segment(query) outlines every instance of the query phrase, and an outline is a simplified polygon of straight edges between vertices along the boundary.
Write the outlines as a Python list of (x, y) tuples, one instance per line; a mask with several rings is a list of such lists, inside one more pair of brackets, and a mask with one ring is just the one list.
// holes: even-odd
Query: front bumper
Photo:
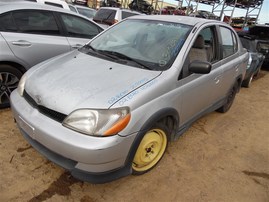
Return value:
[[(41, 114), (38, 110), (34, 108), (22, 97), (18, 94), (17, 90), (14, 90), (11, 95), (11, 106), (13, 114), (18, 126), (26, 140), (37, 150), (53, 162), (70, 171), (73, 176), (84, 181), (88, 181), (96, 183), (109, 181), (124, 175), (130, 174), (131, 170), (129, 165), (125, 165), (128, 154), (135, 137), (135, 134), (126, 137), (122, 137), (118, 135), (107, 137), (95, 137), (84, 135), (64, 127), (59, 123)], [(113, 176), (113, 174), (118, 173)]]

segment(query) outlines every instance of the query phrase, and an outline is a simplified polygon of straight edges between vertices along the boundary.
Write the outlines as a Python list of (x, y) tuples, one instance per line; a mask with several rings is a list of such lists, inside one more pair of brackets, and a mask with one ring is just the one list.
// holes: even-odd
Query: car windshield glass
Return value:
[(109, 54), (120, 61), (125, 60), (128, 65), (151, 69), (152, 70), (166, 70), (171, 66), (182, 47), (192, 27), (192, 26), (176, 23), (145, 20), (141, 20), (129, 19), (120, 23), (102, 34), (89, 43), (92, 52), (94, 50), (100, 53)]
[(256, 41), (252, 40), (242, 37), (240, 37), (240, 39), (242, 43), (243, 47), (252, 52), (256, 52), (255, 42)]

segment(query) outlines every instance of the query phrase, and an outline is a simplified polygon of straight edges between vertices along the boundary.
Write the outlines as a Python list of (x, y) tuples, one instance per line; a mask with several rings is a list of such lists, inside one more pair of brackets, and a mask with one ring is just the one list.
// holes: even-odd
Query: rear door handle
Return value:
[(24, 47), (28, 47), (32, 45), (30, 42), (24, 40), (20, 40), (18, 41), (13, 41), (12, 44), (18, 46)]

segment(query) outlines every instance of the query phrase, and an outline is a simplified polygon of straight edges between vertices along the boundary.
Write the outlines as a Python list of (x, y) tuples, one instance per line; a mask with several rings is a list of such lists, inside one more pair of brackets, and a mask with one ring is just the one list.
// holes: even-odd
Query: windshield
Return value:
[[(176, 23), (145, 20), (136, 20), (128, 19), (130, 20), (123, 21), (117, 25), (108, 30), (92, 41), (87, 46), (90, 52), (97, 52), (104, 55), (119, 59), (119, 61), (126, 60), (126, 64), (133, 66), (155, 70), (166, 70), (171, 66), (182, 47), (192, 27), (192, 26)], [(110, 57), (106, 57), (107, 60)]]

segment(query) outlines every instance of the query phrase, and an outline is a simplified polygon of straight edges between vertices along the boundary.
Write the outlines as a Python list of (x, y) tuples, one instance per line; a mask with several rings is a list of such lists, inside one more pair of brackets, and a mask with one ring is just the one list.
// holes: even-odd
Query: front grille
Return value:
[(36, 103), (34, 99), (25, 91), (24, 90), (23, 96), (27, 102), (35, 108), (41, 113), (54, 120), (61, 123), (65, 119), (67, 115), (61, 113), (45, 107)]

